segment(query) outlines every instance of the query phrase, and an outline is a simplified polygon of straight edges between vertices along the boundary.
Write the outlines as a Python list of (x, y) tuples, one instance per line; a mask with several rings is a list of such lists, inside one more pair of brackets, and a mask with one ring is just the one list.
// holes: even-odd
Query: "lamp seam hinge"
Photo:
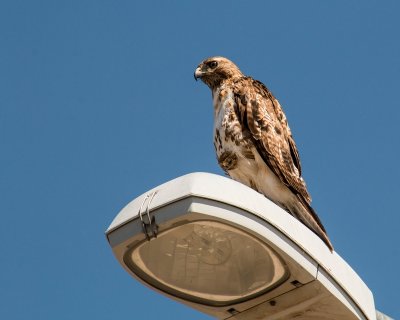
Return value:
[[(148, 194), (147, 194), (142, 203), (139, 210), (139, 216), (141, 223), (143, 232), (145, 235), (147, 240), (149, 241), (153, 238), (157, 238), (158, 230), (158, 226), (155, 219), (154, 215), (151, 214), (150, 207), (151, 203), (158, 191), (157, 190), (153, 192)], [(146, 208), (143, 212), (143, 207), (145, 206), (146, 203)]]

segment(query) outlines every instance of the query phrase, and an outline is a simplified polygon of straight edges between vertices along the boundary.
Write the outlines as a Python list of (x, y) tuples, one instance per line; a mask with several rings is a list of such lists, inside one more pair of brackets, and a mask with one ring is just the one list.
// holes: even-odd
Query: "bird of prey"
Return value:
[(195, 80), (200, 79), (211, 89), (212, 93), (214, 112), (214, 144), (219, 165), (232, 178), (256, 190), (287, 211), (303, 223), (321, 238), (332, 252), (333, 247), (319, 218), (310, 205), (311, 199), (302, 176), (299, 154), (286, 118), (278, 101), (263, 83), (243, 74), (233, 62), (223, 57), (212, 57), (201, 62), (194, 72)]

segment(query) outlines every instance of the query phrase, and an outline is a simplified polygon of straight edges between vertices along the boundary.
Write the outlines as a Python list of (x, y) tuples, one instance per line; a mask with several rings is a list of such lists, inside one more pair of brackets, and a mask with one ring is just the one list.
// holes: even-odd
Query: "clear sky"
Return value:
[(212, 141), (212, 108), (210, 91), (203, 83), (193, 81), (193, 71), (200, 61), (209, 56), (223, 55), (237, 63), (243, 72), (264, 82), (280, 101), (286, 113), (300, 153), (304, 175), (316, 210), (323, 221), (337, 251), (359, 274), (374, 293), (377, 309), (399, 319), (399, 202), (400, 110), (399, 94), (400, 62), (400, 1), (138, 1), (33, 1), (3, 0), (0, 4), (0, 293), (0, 319), (210, 319), (204, 315), (171, 301), (136, 282), (117, 264), (103, 233), (119, 210), (135, 197), (158, 184), (190, 172), (203, 171), (222, 174), (216, 162)]

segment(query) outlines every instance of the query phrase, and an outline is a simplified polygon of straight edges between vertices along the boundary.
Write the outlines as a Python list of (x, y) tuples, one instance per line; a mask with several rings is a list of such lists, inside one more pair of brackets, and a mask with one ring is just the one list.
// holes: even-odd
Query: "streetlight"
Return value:
[(322, 240), (300, 222), (260, 194), (249, 188), (228, 178), (206, 173), (193, 173), (178, 178), (156, 187), (130, 202), (115, 218), (106, 232), (107, 238), (116, 258), (126, 271), (141, 282), (160, 293), (218, 319), (343, 319), (360, 319), (377, 320), (372, 293), (360, 278), (338, 254), (330, 252)]

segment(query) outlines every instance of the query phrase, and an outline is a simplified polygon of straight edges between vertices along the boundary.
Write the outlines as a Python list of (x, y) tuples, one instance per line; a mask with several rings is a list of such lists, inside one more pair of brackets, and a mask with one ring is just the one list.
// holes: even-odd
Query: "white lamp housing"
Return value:
[(228, 178), (206, 173), (193, 173), (174, 179), (147, 192), (129, 203), (116, 217), (106, 232), (108, 240), (117, 259), (129, 274), (154, 290), (218, 319), (333, 319), (361, 319), (376, 320), (373, 296), (369, 289), (348, 264), (335, 253), (331, 253), (319, 237), (285, 211), (257, 192)]

